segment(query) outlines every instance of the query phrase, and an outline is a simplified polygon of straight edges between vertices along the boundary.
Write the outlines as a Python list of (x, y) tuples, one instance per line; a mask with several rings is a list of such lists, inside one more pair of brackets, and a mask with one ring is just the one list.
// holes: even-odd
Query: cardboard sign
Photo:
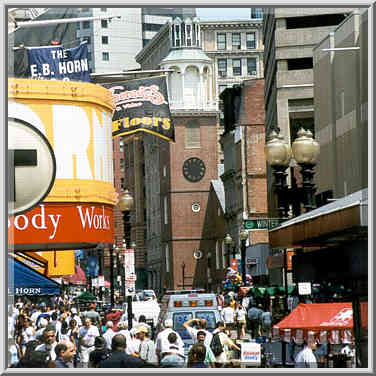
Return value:
[(299, 295), (310, 295), (311, 293), (311, 283), (309, 282), (300, 282), (302, 283), (298, 283), (298, 291)]
[(261, 364), (261, 344), (251, 342), (241, 343), (241, 362), (247, 363), (247, 365), (258, 366), (262, 365)]

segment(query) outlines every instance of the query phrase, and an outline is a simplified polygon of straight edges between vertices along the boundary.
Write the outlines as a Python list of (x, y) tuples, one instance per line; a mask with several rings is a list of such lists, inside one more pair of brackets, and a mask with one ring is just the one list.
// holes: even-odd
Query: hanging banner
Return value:
[(94, 277), (98, 276), (99, 268), (98, 260), (97, 256), (88, 256), (88, 260), (87, 271), (88, 276), (93, 277)]
[(88, 59), (88, 50), (87, 41), (84, 41), (77, 47), (67, 49), (60, 45), (56, 46), (26, 47), (28, 58), (29, 72), (28, 76), (33, 79), (50, 80), (79, 81), (90, 82), (90, 77)]
[(173, 120), (172, 121), (168, 99), (166, 76), (158, 76), (156, 77), (132, 80), (102, 85), (111, 91), (114, 99), (115, 109), (112, 120), (113, 122), (113, 137), (128, 135), (141, 131), (150, 133), (169, 141), (175, 141)]

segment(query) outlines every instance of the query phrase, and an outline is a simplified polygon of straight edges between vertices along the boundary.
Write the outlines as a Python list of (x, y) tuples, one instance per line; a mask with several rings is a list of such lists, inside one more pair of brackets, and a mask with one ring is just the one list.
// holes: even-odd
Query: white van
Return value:
[(162, 300), (160, 314), (158, 320), (158, 329), (161, 330), (164, 320), (168, 319), (172, 319), (173, 323), (173, 329), (179, 333), (185, 345), (185, 353), (194, 342), (182, 324), (191, 319), (205, 319), (207, 323), (207, 330), (211, 332), (216, 328), (216, 323), (222, 320), (218, 309), (216, 294), (210, 293), (193, 293), (165, 295)]

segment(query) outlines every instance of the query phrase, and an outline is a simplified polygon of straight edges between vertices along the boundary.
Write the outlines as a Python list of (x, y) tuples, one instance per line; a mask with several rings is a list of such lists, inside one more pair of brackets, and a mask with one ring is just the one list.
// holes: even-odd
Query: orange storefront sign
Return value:
[(14, 250), (21, 249), (35, 250), (44, 249), (70, 249), (88, 247), (94, 244), (101, 243), (113, 243), (114, 235), (114, 231), (113, 206), (96, 203), (55, 203), (44, 202), (34, 209), (23, 214), (8, 218), (8, 244), (14, 246)]

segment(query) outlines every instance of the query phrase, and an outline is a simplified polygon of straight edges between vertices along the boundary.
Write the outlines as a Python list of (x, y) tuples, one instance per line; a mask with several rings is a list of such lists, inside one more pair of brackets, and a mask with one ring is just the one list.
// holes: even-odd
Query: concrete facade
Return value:
[[(333, 190), (333, 198), (339, 198), (368, 187), (368, 44), (368, 12), (364, 10), (358, 14), (352, 15), (314, 48), (314, 65), (315, 125), (316, 137), (320, 145), (320, 155), (317, 167), (317, 183), (318, 193)], [(343, 48), (338, 51), (322, 51), (328, 48)], [(359, 47), (359, 50), (342, 50), (351, 47)]]
[[(295, 139), (297, 131), (301, 126), (314, 132), (314, 104), (313, 59), (313, 48), (342, 22), (348, 14), (357, 8), (264, 8), (264, 26), (263, 24), (265, 79), (266, 133), (267, 137), (272, 130), (280, 131), (289, 144)], [(269, 214), (276, 216), (274, 191), (273, 192), (271, 171), (268, 166), (268, 192)]]

